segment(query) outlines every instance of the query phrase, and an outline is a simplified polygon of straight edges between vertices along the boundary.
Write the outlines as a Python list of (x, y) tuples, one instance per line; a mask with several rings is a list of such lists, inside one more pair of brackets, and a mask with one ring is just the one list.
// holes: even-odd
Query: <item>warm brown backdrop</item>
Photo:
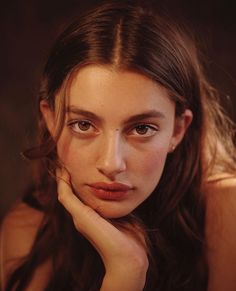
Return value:
[[(76, 13), (89, 7), (93, 4), (102, 1), (50, 0), (21, 0), (5, 1), (1, 0), (0, 5), (0, 94), (1, 102), (0, 115), (0, 218), (14, 200), (22, 194), (26, 186), (30, 174), (29, 165), (21, 159), (20, 153), (27, 145), (34, 132), (36, 111), (35, 104), (40, 75), (48, 51), (57, 33), (65, 22), (73, 17)], [(204, 59), (208, 67), (208, 74), (213, 83), (224, 93), (231, 96), (233, 104), (230, 110), (232, 116), (236, 115), (236, 60), (235, 56), (236, 48), (236, 0), (207, 1), (195, 0), (162, 0), (160, 1), (152, 1), (153, 4), (162, 7), (171, 14), (186, 22), (199, 35), (199, 43), (204, 49)]]

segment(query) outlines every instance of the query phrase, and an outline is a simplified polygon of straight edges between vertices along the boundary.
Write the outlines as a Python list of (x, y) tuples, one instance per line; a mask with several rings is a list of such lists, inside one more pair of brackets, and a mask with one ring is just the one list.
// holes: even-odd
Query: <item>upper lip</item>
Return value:
[(108, 191), (127, 191), (132, 189), (132, 187), (128, 186), (128, 185), (116, 182), (114, 183), (97, 182), (97, 183), (90, 184), (89, 186), (90, 186), (96, 189), (100, 189)]

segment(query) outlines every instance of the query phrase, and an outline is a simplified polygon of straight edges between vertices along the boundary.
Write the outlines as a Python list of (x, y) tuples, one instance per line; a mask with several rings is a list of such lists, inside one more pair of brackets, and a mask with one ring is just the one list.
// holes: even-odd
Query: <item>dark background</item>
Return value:
[[(29, 146), (35, 131), (36, 117), (36, 101), (40, 75), (49, 50), (56, 36), (66, 22), (85, 9), (89, 8), (93, 4), (102, 1), (50, 0), (24, 0), (6, 1), (0, 0), (0, 96), (1, 100), (0, 113), (0, 212), (0, 218), (10, 206), (15, 199), (24, 192), (30, 173), (30, 165), (21, 158), (20, 152)], [(174, 0), (162, 1), (152, 1), (153, 5), (163, 8), (170, 14), (187, 24), (197, 36), (198, 46), (204, 51), (202, 56), (207, 68), (207, 74), (212, 83), (223, 93), (225, 101), (229, 106), (229, 112), (235, 121), (236, 109), (236, 60), (235, 56), (236, 48), (236, 0), (208, 1)], [(230, 106), (227, 96), (231, 97), (232, 102)]]

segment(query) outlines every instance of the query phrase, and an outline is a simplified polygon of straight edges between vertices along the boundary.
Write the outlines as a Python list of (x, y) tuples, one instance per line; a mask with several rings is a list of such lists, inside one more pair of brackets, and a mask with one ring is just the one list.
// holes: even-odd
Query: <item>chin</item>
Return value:
[(126, 216), (132, 212), (130, 211), (123, 211), (125, 210), (121, 211), (120, 209), (114, 209), (108, 208), (110, 209), (102, 208), (95, 208), (93, 209), (103, 217), (109, 219), (113, 219), (120, 218)]
[(125, 205), (120, 201), (101, 201), (92, 199), (88, 199), (88, 197), (78, 194), (78, 191), (74, 191), (74, 192), (79, 199), (86, 205), (90, 207), (95, 210), (98, 214), (105, 218), (110, 219), (120, 218), (126, 216), (132, 212), (133, 211), (133, 207), (128, 207), (131, 205)]

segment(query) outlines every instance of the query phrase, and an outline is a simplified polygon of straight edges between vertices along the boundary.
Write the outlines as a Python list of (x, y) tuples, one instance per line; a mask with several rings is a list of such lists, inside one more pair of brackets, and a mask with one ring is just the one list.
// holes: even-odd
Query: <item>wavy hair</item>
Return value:
[(146, 76), (167, 89), (170, 97), (176, 103), (176, 116), (180, 115), (187, 108), (193, 112), (193, 120), (182, 141), (175, 151), (168, 155), (163, 174), (158, 185), (150, 197), (130, 215), (110, 222), (121, 225), (125, 222), (138, 226), (145, 234), (150, 264), (147, 275), (145, 290), (172, 291), (207, 290), (207, 266), (205, 258), (205, 240), (204, 236), (205, 218), (204, 185), (210, 176), (221, 171), (236, 171), (233, 165), (235, 161), (234, 146), (232, 141), (233, 125), (226, 117), (218, 102), (217, 93), (207, 82), (198, 58), (198, 53), (190, 34), (185, 32), (173, 21), (157, 14), (151, 9), (141, 5), (111, 3), (101, 5), (73, 22), (58, 38), (51, 52), (42, 77), (39, 101), (46, 100), (57, 115), (57, 136), (53, 140), (39, 111), (39, 137), (37, 145), (24, 153), (29, 160), (38, 160), (35, 182), (34, 200), (45, 215), (31, 251), (24, 261), (11, 275), (6, 290), (23, 290), (31, 280), (34, 270), (47, 259), (52, 259), (54, 268), (45, 290), (94, 290), (99, 290), (105, 271), (100, 256), (87, 240), (74, 228), (72, 220), (57, 200), (56, 183), (54, 178), (55, 168), (59, 166), (56, 151), (56, 142), (62, 129), (65, 116), (65, 105), (68, 89), (75, 73), (83, 66), (95, 64), (112, 66), (116, 70), (125, 70), (134, 71)]

